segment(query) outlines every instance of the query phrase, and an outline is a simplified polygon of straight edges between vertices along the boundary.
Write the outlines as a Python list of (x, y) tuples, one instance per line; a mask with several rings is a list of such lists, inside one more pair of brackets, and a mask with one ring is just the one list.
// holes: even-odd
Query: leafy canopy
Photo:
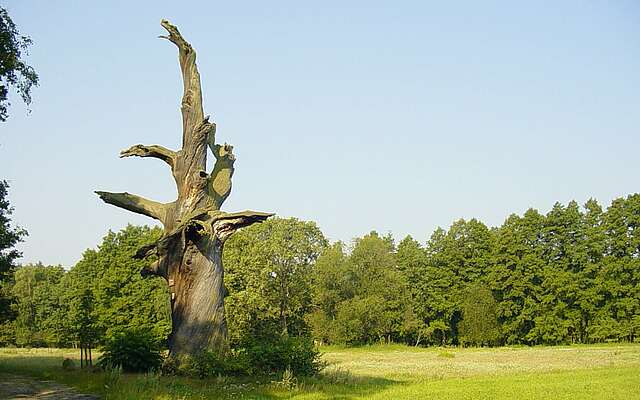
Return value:
[(33, 68), (24, 62), (22, 57), (27, 54), (27, 49), (32, 44), (32, 40), (27, 36), (21, 35), (17, 28), (5, 9), (0, 6), (0, 121), (4, 122), (8, 117), (8, 108), (10, 104), (8, 97), (10, 88), (15, 88), (22, 99), (28, 106), (31, 102), (31, 88), (38, 85), (38, 76)]

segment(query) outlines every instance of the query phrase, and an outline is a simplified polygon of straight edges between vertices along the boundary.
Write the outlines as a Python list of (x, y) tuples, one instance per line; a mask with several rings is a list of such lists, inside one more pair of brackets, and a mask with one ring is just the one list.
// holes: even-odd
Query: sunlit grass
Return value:
[(487, 349), (433, 348), (417, 348), (398, 345), (371, 346), (355, 348), (323, 347), (323, 357), (328, 365), (319, 378), (295, 378), (281, 382), (279, 377), (234, 379), (223, 377), (207, 380), (157, 376), (153, 374), (125, 375), (116, 378), (118, 383), (109, 382), (105, 374), (76, 371), (63, 371), (60, 366), (64, 357), (73, 358), (78, 363), (79, 353), (73, 350), (43, 349), (32, 350), (16, 349), (0, 349), (0, 373), (16, 373), (51, 379), (77, 387), (81, 391), (99, 393), (110, 399), (215, 399), (219, 398), (268, 399), (413, 399), (417, 398), (452, 399), (640, 399), (640, 344), (556, 347), (524, 347)]
[(416, 348), (396, 345), (388, 346), (374, 346), (351, 349), (341, 348), (330, 348), (324, 351), (324, 359), (331, 365), (346, 369), (355, 374), (367, 376), (383, 376), (401, 380), (433, 378), (439, 379), (444, 378), (469, 377), (481, 375), (496, 375), (533, 372), (537, 373), (586, 368), (615, 367), (640, 367), (640, 346), (636, 344), (625, 344), (621, 345), (608, 345), (540, 347), (515, 347), (460, 349), (456, 348)]

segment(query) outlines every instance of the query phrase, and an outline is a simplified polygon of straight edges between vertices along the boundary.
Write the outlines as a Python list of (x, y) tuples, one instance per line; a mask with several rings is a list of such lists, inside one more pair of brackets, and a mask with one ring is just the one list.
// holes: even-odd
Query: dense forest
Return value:
[[(614, 200), (605, 211), (594, 199), (581, 206), (573, 201), (565, 205), (558, 203), (545, 215), (531, 208), (522, 215), (510, 215), (501, 226), (492, 228), (477, 220), (457, 220), (447, 229), (438, 228), (423, 244), (409, 236), (395, 244), (391, 235), (372, 232), (349, 243), (329, 243), (315, 222), (276, 218), (240, 231), (227, 242), (224, 251), (227, 319), (231, 344), (273, 335), (312, 336), (317, 343), (357, 345), (383, 341), (422, 345), (486, 345), (591, 343), (609, 341), (636, 341), (640, 339), (640, 194)], [(139, 272), (146, 262), (132, 259), (136, 249), (159, 238), (160, 228), (129, 226), (119, 232), (109, 232), (96, 250), (87, 250), (78, 263), (67, 271), (62, 266), (24, 265), (5, 271), (0, 294), (0, 346), (71, 346), (80, 343), (96, 345), (121, 330), (133, 327), (151, 332), (161, 341), (170, 333), (170, 297), (165, 283), (161, 278), (141, 279)]]

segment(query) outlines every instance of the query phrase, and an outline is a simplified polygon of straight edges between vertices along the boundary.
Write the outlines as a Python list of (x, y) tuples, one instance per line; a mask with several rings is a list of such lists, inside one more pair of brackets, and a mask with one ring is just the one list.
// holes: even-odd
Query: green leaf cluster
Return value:
[(274, 336), (304, 336), (308, 329), (303, 317), (310, 311), (312, 303), (312, 279), (315, 262), (328, 243), (316, 223), (291, 219), (273, 218), (262, 223), (248, 227), (235, 234), (226, 242), (224, 251), (225, 283), (228, 294), (225, 300), (225, 308), (231, 344), (235, 346), (259, 338), (270, 338)]
[(381, 341), (402, 340), (415, 322), (408, 280), (396, 263), (393, 242), (390, 236), (382, 237), (374, 231), (367, 235), (354, 241), (354, 245), (350, 254), (345, 254), (344, 244), (338, 243), (327, 249), (318, 260), (314, 273), (314, 309), (307, 319), (316, 338), (322, 342), (352, 344), (360, 344)]
[(130, 225), (118, 233), (109, 232), (97, 250), (87, 250), (80, 261), (68, 271), (60, 266), (47, 266), (40, 264), (19, 266), (13, 274), (9, 290), (12, 297), (11, 307), (16, 319), (10, 323), (14, 330), (5, 343), (23, 346), (72, 346), (95, 347), (126, 329), (140, 329), (149, 331), (156, 341), (165, 341), (171, 329), (169, 297), (166, 283), (159, 279), (143, 279), (139, 272), (146, 261), (136, 261), (131, 257), (140, 246), (157, 239), (161, 233), (159, 228), (140, 227)]
[(157, 341), (148, 331), (139, 329), (127, 329), (116, 334), (107, 341), (103, 347), (103, 351), (102, 355), (98, 361), (98, 365), (105, 369), (115, 369), (120, 368), (125, 372), (146, 372), (159, 369), (163, 361)]
[[(477, 219), (457, 220), (447, 229), (438, 228), (423, 244), (408, 236), (396, 245), (390, 235), (383, 236), (373, 232), (353, 241), (349, 246), (339, 242), (330, 245), (315, 222), (276, 218), (241, 230), (226, 242), (224, 253), (226, 296), (225, 303), (231, 349), (246, 349), (256, 343), (311, 337), (317, 342), (355, 345), (379, 342), (403, 342), (418, 345), (469, 345), (590, 343), (612, 341), (638, 341), (640, 336), (640, 194), (615, 199), (605, 211), (594, 199), (581, 206), (572, 201), (565, 205), (557, 203), (545, 214), (531, 208), (521, 215), (511, 214), (501, 226), (490, 228)], [(161, 233), (158, 228), (129, 226), (118, 233), (108, 232), (99, 248), (86, 251), (80, 261), (68, 271), (58, 266), (30, 265), (5, 268), (4, 293), (10, 304), (0, 334), (0, 341), (25, 346), (97, 345), (125, 329), (138, 328), (149, 332), (158, 340), (165, 340), (171, 329), (169, 297), (166, 283), (160, 279), (142, 279), (138, 271), (150, 261), (135, 261), (132, 256), (140, 246), (157, 240)], [(0, 227), (9, 232), (6, 203), (0, 210)], [(3, 254), (10, 254), (21, 235), (16, 229)]]
[(0, 122), (4, 122), (8, 118), (9, 96), (9, 88), (14, 87), (27, 105), (31, 104), (31, 88), (38, 85), (38, 76), (33, 68), (24, 62), (23, 58), (32, 42), (29, 37), (20, 34), (5, 8), (0, 7)]

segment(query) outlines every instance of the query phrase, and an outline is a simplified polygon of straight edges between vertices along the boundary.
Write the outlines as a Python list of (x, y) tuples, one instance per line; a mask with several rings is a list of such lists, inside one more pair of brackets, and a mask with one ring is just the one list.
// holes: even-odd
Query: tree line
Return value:
[[(557, 202), (546, 215), (530, 208), (522, 215), (510, 215), (501, 226), (491, 228), (476, 219), (455, 221), (448, 229), (437, 228), (423, 244), (409, 236), (396, 244), (391, 236), (372, 232), (347, 244), (339, 242), (330, 244), (314, 222), (277, 218), (243, 229), (226, 242), (224, 253), (227, 322), (231, 345), (276, 336), (310, 336), (319, 343), (355, 345), (383, 342), (399, 342), (414, 345), (485, 345), (589, 343), (611, 341), (638, 341), (640, 332), (640, 194), (614, 200), (605, 211), (594, 199), (580, 206), (574, 201), (564, 205)], [(93, 346), (127, 328), (142, 328), (164, 341), (171, 330), (170, 296), (165, 282), (161, 278), (141, 279), (139, 272), (147, 261), (136, 261), (131, 257), (140, 246), (155, 241), (161, 234), (160, 229), (130, 225), (119, 232), (108, 232), (99, 248), (85, 251), (81, 260), (68, 271), (59, 266), (24, 265), (7, 272), (2, 289), (5, 307), (1, 314), (0, 344), (24, 346)]]

